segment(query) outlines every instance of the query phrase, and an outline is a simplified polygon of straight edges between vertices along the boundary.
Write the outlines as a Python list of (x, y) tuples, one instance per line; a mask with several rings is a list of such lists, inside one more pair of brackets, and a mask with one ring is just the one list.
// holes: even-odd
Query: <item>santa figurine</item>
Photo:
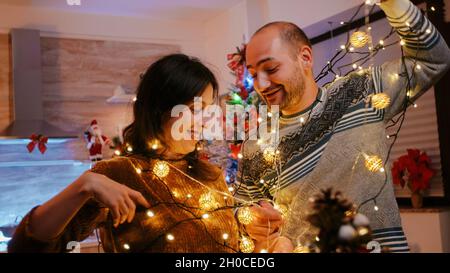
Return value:
[(110, 142), (109, 138), (103, 135), (101, 130), (96, 120), (93, 120), (85, 133), (85, 135), (87, 143), (87, 148), (89, 151), (89, 159), (93, 162), (100, 161), (103, 157), (102, 152), (102, 148), (104, 145), (108, 145), (111, 143)]

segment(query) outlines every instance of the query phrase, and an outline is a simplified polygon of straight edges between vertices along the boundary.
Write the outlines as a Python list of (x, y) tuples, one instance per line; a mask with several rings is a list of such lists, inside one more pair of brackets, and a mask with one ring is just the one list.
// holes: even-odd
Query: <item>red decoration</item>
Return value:
[(400, 157), (394, 162), (392, 168), (392, 172), (393, 180), (394, 184), (400, 185), (404, 188), (406, 184), (410, 188), (413, 193), (428, 188), (430, 180), (434, 175), (435, 171), (430, 167), (431, 161), (427, 154), (417, 149), (407, 149), (408, 154)]
[(42, 153), (40, 154), (44, 154), (47, 149), (46, 145), (48, 140), (48, 138), (40, 134), (39, 135), (33, 134), (29, 138), (31, 141), (27, 146), (28, 151), (31, 153), (34, 149), (37, 144), (39, 151)]
[(246, 46), (244, 43), (241, 48), (237, 48), (237, 53), (227, 54), (227, 59), (229, 62), (227, 65), (234, 73), (236, 77), (235, 85), (239, 87), (242, 91), (243, 86), (243, 82), (242, 81), (244, 76), (245, 68), (244, 69), (245, 61), (245, 54)]
[(230, 156), (235, 159), (238, 159), (238, 154), (240, 153), (241, 149), (241, 144), (230, 144), (230, 148), (231, 152)]
[(89, 157), (91, 161), (98, 161), (102, 160), (103, 156), (102, 153), (102, 149), (103, 145), (108, 145), (110, 144), (110, 140), (106, 136), (102, 135), (102, 132), (96, 120), (93, 120), (85, 133), (85, 135), (87, 143), (87, 148), (89, 151)]

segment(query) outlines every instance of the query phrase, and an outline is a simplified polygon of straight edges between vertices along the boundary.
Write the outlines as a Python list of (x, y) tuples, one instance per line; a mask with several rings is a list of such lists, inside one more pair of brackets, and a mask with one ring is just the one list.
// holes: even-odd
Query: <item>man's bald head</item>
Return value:
[[(265, 25), (258, 29), (253, 35), (253, 37), (266, 31), (275, 30), (279, 35), (283, 42), (287, 43), (293, 50), (298, 49), (305, 45), (313, 48), (310, 41), (302, 29), (295, 24), (290, 22), (279, 21), (275, 21), (277, 22), (272, 22)], [(296, 54), (297, 52), (295, 51), (292, 53)]]

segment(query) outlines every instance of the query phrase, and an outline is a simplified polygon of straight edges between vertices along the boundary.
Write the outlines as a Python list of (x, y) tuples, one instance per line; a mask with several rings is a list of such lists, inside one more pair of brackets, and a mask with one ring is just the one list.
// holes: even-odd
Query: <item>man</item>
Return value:
[[(392, 252), (404, 252), (409, 250), (402, 228), (389, 170), (373, 172), (365, 168), (365, 158), (375, 155), (384, 160), (388, 151), (385, 129), (386, 122), (403, 110), (408, 95), (413, 102), (435, 83), (447, 71), (450, 61), (450, 50), (441, 36), (431, 24), (409, 0), (385, 0), (380, 3), (389, 21), (404, 42), (405, 64), (400, 59), (366, 70), (343, 77), (324, 87), (318, 88), (313, 75), (313, 59), (311, 45), (304, 33), (295, 24), (284, 22), (268, 23), (254, 34), (247, 46), (246, 55), (247, 68), (253, 77), (255, 89), (268, 105), (280, 105), (280, 138), (276, 146), (279, 152), (278, 161), (274, 162), (265, 158), (265, 154), (255, 141), (247, 141), (244, 146), (244, 157), (240, 166), (241, 179), (238, 194), (256, 201), (274, 197), (278, 206), (287, 206), (288, 212), (284, 220), (270, 204), (263, 202), (252, 207), (254, 219), (245, 229), (258, 244), (274, 237), (280, 233), (290, 239), (294, 246), (312, 240), (314, 232), (305, 219), (310, 209), (309, 199), (322, 189), (331, 187), (342, 192), (344, 196), (357, 205), (361, 205), (360, 212), (369, 218), (374, 236), (382, 246), (388, 246)], [(390, 107), (380, 110), (375, 108), (369, 102), (371, 96), (382, 92), (390, 96)], [(414, 73), (408, 89), (404, 66), (410, 77)]]

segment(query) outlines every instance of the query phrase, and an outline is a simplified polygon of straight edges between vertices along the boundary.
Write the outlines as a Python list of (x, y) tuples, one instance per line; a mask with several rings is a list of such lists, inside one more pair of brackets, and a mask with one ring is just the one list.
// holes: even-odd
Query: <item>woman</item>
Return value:
[[(197, 140), (174, 140), (171, 133), (172, 125), (180, 118), (171, 116), (171, 110), (177, 104), (187, 104), (192, 111), (194, 97), (201, 97), (204, 107), (213, 103), (217, 96), (217, 82), (213, 74), (197, 60), (181, 54), (175, 54), (164, 57), (152, 64), (143, 76), (137, 91), (137, 99), (134, 105), (134, 120), (124, 131), (125, 142), (132, 147), (133, 154), (97, 163), (91, 171), (87, 171), (60, 193), (45, 203), (32, 209), (21, 222), (8, 246), (8, 252), (66, 252), (70, 241), (80, 242), (89, 236), (95, 229), (99, 227), (103, 249), (108, 252), (238, 252), (238, 227), (233, 214), (233, 199), (226, 196), (228, 190), (219, 169), (197, 157)], [(197, 133), (192, 125), (191, 130), (192, 135)]]

